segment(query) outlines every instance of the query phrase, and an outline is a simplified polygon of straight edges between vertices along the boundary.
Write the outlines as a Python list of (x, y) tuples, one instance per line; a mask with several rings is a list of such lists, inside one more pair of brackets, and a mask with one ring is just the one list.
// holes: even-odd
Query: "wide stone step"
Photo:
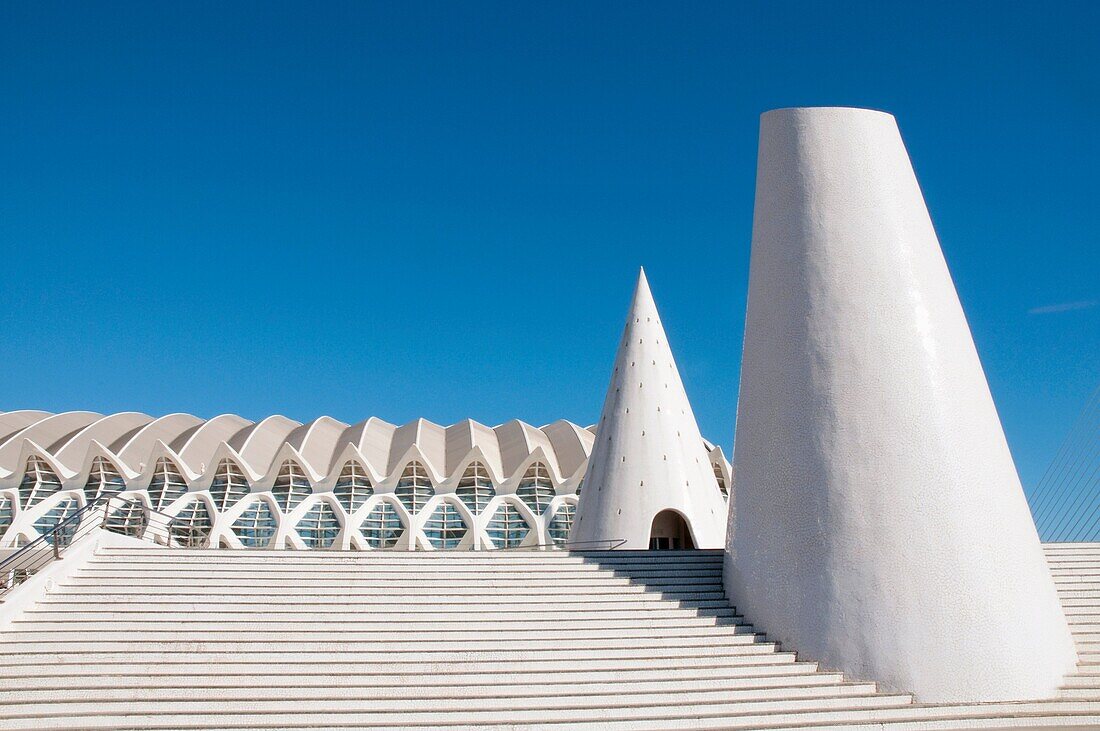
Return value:
[[(491, 631), (464, 638), (452, 638), (445, 632), (424, 633), (417, 637), (389, 637), (384, 629), (364, 631), (351, 627), (340, 630), (309, 628), (281, 631), (278, 645), (281, 650), (297, 650), (309, 645), (321, 652), (330, 650), (376, 652), (411, 652), (436, 654), (446, 652), (508, 652), (521, 645), (523, 652), (543, 651), (569, 653), (559, 636), (535, 636), (529, 632), (502, 633)], [(160, 631), (102, 629), (88, 642), (89, 632), (81, 629), (57, 630), (18, 629), (0, 634), (0, 653), (24, 647), (53, 647), (61, 651), (112, 651), (133, 648), (135, 642), (146, 643), (146, 649), (172, 649), (183, 646), (210, 650), (216, 642), (246, 653), (272, 647), (271, 634), (276, 628), (259, 628), (254, 631), (231, 630), (181, 631), (166, 626)], [(603, 649), (679, 648), (696, 652), (738, 652), (742, 645), (762, 645), (774, 649), (771, 643), (761, 642), (764, 636), (751, 633), (738, 633), (712, 628), (706, 632), (663, 634), (656, 630), (626, 635), (614, 630), (619, 636), (599, 636), (589, 631), (574, 644), (588, 651)]]
[(441, 585), (469, 584), (473, 585), (527, 583), (537, 577), (541, 583), (561, 584), (578, 582), (651, 583), (698, 583), (703, 580), (714, 582), (721, 582), (721, 570), (653, 571), (649, 572), (573, 571), (548, 572), (512, 571), (505, 572), (453, 571), (422, 572), (328, 571), (225, 570), (221, 569), (183, 571), (167, 568), (163, 570), (123, 571), (112, 569), (83, 568), (72, 577), (85, 582), (105, 582), (116, 579), (127, 579), (138, 581), (171, 579), (179, 583), (206, 582), (213, 580), (224, 580), (246, 584), (255, 579), (284, 581), (293, 584), (311, 585), (318, 581), (352, 583), (367, 580), (399, 583), (424, 582)]
[(392, 550), (342, 551), (337, 550), (305, 551), (258, 549), (195, 549), (151, 547), (102, 547), (97, 550), (97, 556), (110, 557), (139, 557), (168, 558), (172, 561), (191, 557), (222, 562), (229, 562), (261, 559), (283, 565), (295, 562), (325, 561), (345, 559), (362, 562), (380, 561), (384, 562), (403, 561), (418, 563), (425, 561), (475, 561), (486, 560), (527, 563), (543, 566), (558, 562), (644, 561), (652, 563), (687, 561), (723, 560), (722, 549), (696, 550), (667, 550), (659, 551), (637, 550), (567, 551), (560, 550), (421, 551)]
[(477, 698), (477, 711), (522, 710), (536, 709), (557, 710), (566, 704), (574, 708), (600, 708), (630, 705), (662, 705), (726, 702), (752, 703), (766, 701), (870, 696), (877, 692), (874, 683), (824, 686), (788, 686), (773, 688), (730, 689), (681, 684), (674, 690), (658, 687), (640, 689), (609, 685), (585, 688), (567, 696), (516, 692), (508, 695), (480, 693), (456, 695), (452, 689), (436, 688), (427, 693), (418, 692), (411, 698), (408, 689), (347, 687), (322, 688), (205, 688), (200, 698), (190, 689), (101, 689), (79, 692), (55, 690), (0, 690), (0, 718), (34, 714), (44, 703), (54, 707), (49, 712), (88, 712), (98, 704), (104, 712), (113, 712), (117, 706), (138, 707), (152, 703), (165, 711), (196, 710), (203, 704), (257, 704), (273, 710), (331, 710), (334, 703), (384, 712), (431, 709), (439, 712), (456, 713), (471, 709), (470, 698)]
[[(399, 587), (386, 584), (374, 587), (324, 586), (287, 586), (274, 582), (278, 586), (212, 585), (170, 585), (166, 586), (130, 585), (120, 581), (111, 585), (62, 582), (50, 597), (60, 594), (70, 595), (89, 594), (174, 596), (180, 595), (231, 596), (261, 595), (266, 596), (318, 596), (373, 597), (383, 595), (413, 598), (427, 596), (418, 590), (420, 585)], [(441, 598), (479, 597), (487, 601), (503, 597), (571, 596), (576, 597), (619, 597), (635, 594), (672, 598), (685, 594), (709, 593), (721, 594), (721, 583), (714, 583), (686, 586), (671, 585), (659, 587), (650, 585), (632, 584), (606, 585), (598, 584), (581, 587), (563, 587), (534, 584), (522, 587), (478, 586), (433, 587), (430, 597)], [(281, 588), (277, 593), (272, 588)]]
[[(408, 614), (397, 624), (396, 619), (372, 614), (350, 613), (340, 617), (329, 631), (338, 632), (354, 628), (365, 630), (407, 632), (508, 629), (522, 631), (563, 631), (564, 627), (579, 630), (636, 628), (655, 631), (659, 628), (696, 628), (713, 630), (727, 628), (742, 631), (752, 626), (737, 614), (726, 613), (709, 617), (681, 610), (666, 610), (654, 609), (642, 614), (635, 612), (592, 612), (584, 615), (564, 616), (552, 613), (542, 617), (519, 614), (462, 618), (444, 612), (435, 617), (430, 614)], [(156, 613), (152, 613), (142, 627), (161, 630), (178, 629), (196, 630), (199, 624), (211, 623), (222, 629), (237, 629), (248, 623), (263, 622), (267, 619), (300, 625), (305, 618), (312, 622), (327, 622), (332, 618), (300, 613), (291, 613), (276, 617), (245, 619), (227, 613), (223, 621), (217, 620), (218, 614), (206, 617), (192, 617), (188, 620), (163, 619)], [(31, 618), (12, 623), (12, 629), (22, 629), (41, 620)]]
[[(308, 602), (312, 611), (362, 614), (370, 611), (414, 607), (419, 610), (454, 611), (467, 614), (481, 607), (488, 611), (506, 612), (530, 610), (550, 606), (555, 608), (589, 610), (596, 608), (630, 610), (662, 609), (709, 610), (725, 610), (731, 608), (726, 599), (712, 595), (703, 594), (681, 599), (663, 598), (658, 595), (635, 595), (618, 599), (565, 597), (551, 602), (544, 597), (518, 597), (480, 604), (443, 602), (431, 597), (418, 597), (419, 601), (403, 602), (394, 597), (379, 596), (354, 602), (341, 602), (338, 597), (324, 597)], [(133, 614), (146, 614), (151, 606), (159, 606), (168, 611), (188, 613), (199, 611), (230, 612), (289, 612), (305, 603), (287, 598), (254, 596), (243, 598), (227, 597), (209, 600), (201, 595), (177, 595), (170, 600), (155, 602), (141, 601), (122, 595), (105, 595), (101, 597), (64, 595), (64, 599), (44, 601), (26, 611), (24, 615), (68, 613), (109, 612), (121, 619)]]
[[(358, 727), (431, 726), (456, 721), (467, 724), (500, 724), (535, 723), (546, 720), (546, 707), (499, 710), (477, 710), (464, 703), (453, 710), (428, 709), (417, 699), (384, 702), (344, 700), (338, 713), (333, 711), (330, 701), (263, 702), (261, 709), (255, 701), (195, 701), (158, 703), (151, 715), (148, 704), (119, 702), (71, 704), (55, 708), (38, 704), (0, 712), (0, 729), (12, 722), (29, 722), (32, 727), (49, 727), (55, 717), (87, 724), (87, 728), (142, 728), (153, 725), (163, 726), (170, 714), (178, 725), (197, 728), (208, 727), (217, 715), (231, 716), (230, 725), (253, 727), (279, 727), (286, 723), (303, 723), (309, 718), (314, 725), (354, 725)], [(666, 703), (616, 704), (612, 695), (607, 703), (596, 703), (588, 707), (573, 699), (563, 699), (552, 714), (557, 723), (589, 722), (612, 718), (624, 720), (716, 715), (747, 719), (755, 717), (756, 727), (765, 715), (821, 712), (830, 710), (881, 709), (908, 705), (912, 701), (908, 695), (882, 695), (870, 696), (696, 703), (673, 697)]]
[(235, 572), (276, 570), (283, 571), (323, 571), (389, 573), (413, 571), (427, 573), (439, 573), (451, 571), (491, 573), (514, 573), (536, 568), (541, 573), (613, 571), (631, 573), (636, 572), (721, 571), (722, 560), (658, 562), (636, 560), (591, 562), (561, 562), (542, 565), (531, 562), (505, 562), (497, 560), (430, 561), (360, 562), (335, 559), (316, 559), (312, 561), (276, 562), (269, 560), (247, 561), (243, 560), (225, 561), (165, 557), (156, 559), (112, 559), (94, 558), (81, 570), (98, 570), (114, 568), (123, 570), (144, 571), (171, 569), (182, 571), (197, 571), (222, 570)]
[[(349, 589), (388, 589), (395, 591), (450, 589), (456, 593), (484, 591), (512, 591), (529, 589), (533, 591), (567, 591), (573, 588), (599, 587), (607, 589), (633, 585), (655, 590), (659, 587), (675, 587), (682, 588), (706, 586), (716, 590), (722, 585), (716, 577), (661, 577), (638, 582), (622, 577), (598, 577), (556, 580), (533, 575), (508, 579), (496, 578), (473, 582), (469, 580), (449, 578), (412, 580), (392, 580), (376, 578), (368, 574), (356, 578), (336, 579), (320, 577), (311, 579), (289, 580), (258, 573), (251, 577), (231, 578), (212, 576), (200, 580), (203, 587), (228, 587), (236, 590), (254, 588), (306, 591), (324, 587)], [(77, 575), (58, 582), (60, 586), (109, 588), (133, 586), (137, 582), (151, 590), (158, 587), (177, 586), (188, 583), (172, 576), (130, 577), (125, 576), (93, 578)]]
[[(560, 638), (540, 639), (533, 638), (519, 646), (515, 642), (484, 640), (477, 643), (436, 639), (422, 641), (386, 642), (371, 632), (361, 639), (334, 638), (332, 633), (321, 633), (317, 639), (286, 637), (275, 643), (270, 640), (241, 640), (198, 637), (172, 640), (146, 641), (141, 651), (143, 656), (181, 653), (196, 657), (203, 655), (218, 656), (247, 654), (259, 658), (286, 658), (285, 661), (308, 662), (310, 653), (327, 653), (331, 659), (396, 661), (405, 656), (430, 659), (460, 656), (471, 661), (487, 661), (529, 658), (533, 661), (565, 658), (584, 659), (629, 659), (643, 655), (654, 658), (697, 657), (721, 657), (733, 661), (742, 656), (776, 653), (775, 643), (757, 641), (752, 635), (735, 635), (712, 638), (709, 642), (695, 638), (634, 638), (593, 640), (580, 647), (564, 646)], [(135, 640), (32, 637), (18, 632), (0, 641), (0, 649), (5, 657), (14, 660), (22, 655), (49, 653), (74, 655), (93, 654), (108, 662), (110, 658), (135, 653)]]
[[(668, 666), (642, 663), (629, 666), (621, 662), (580, 661), (576, 663), (553, 663), (531, 666), (509, 662), (485, 667), (466, 666), (459, 662), (443, 663), (415, 662), (392, 666), (358, 662), (328, 663), (322, 668), (310, 664), (298, 666), (276, 665), (238, 660), (222, 663), (189, 663), (176, 658), (163, 664), (135, 663), (130, 658), (107, 664), (88, 664), (76, 668), (64, 658), (59, 657), (36, 663), (25, 663), (18, 666), (0, 666), (0, 679), (13, 687), (39, 680), (55, 684), (97, 678), (108, 684), (136, 679), (173, 683), (184, 688), (187, 678), (200, 678), (204, 683), (253, 682), (257, 679), (270, 679), (273, 684), (309, 679), (310, 684), (346, 681), (355, 684), (387, 685), (398, 684), (404, 687), (509, 684), (514, 683), (530, 685), (569, 682), (588, 684), (669, 679)], [(768, 680), (778, 678), (836, 677), (835, 673), (819, 673), (817, 663), (795, 661), (784, 655), (775, 660), (731, 665), (708, 661), (676, 666), (676, 679), (707, 679), (715, 682)]]
[[(350, 619), (345, 626), (320, 628), (289, 620), (280, 622), (258, 618), (252, 621), (228, 623), (213, 621), (199, 623), (115, 622), (73, 623), (16, 622), (8, 633), (0, 634), (0, 644), (16, 637), (24, 641), (29, 638), (38, 640), (46, 636), (62, 640), (77, 636), (87, 637), (91, 633), (100, 638), (124, 638), (163, 641), (191, 640), (200, 637), (206, 639), (250, 639), (278, 632), (296, 640), (316, 636), (344, 639), (387, 638), (399, 640), (412, 636), (471, 641), (481, 639), (527, 643), (540, 631), (556, 638), (562, 631), (561, 623), (551, 622), (533, 623), (520, 621), (493, 623), (418, 623), (405, 627), (383, 622), (360, 623)], [(663, 638), (764, 637), (746, 625), (717, 626), (704, 624), (649, 627), (628, 626), (627, 621), (569, 628), (568, 635), (573, 642), (613, 638)]]
[(388, 693), (407, 698), (410, 687), (416, 686), (416, 696), (422, 698), (551, 696), (582, 695), (604, 692), (604, 688), (619, 688), (632, 693), (727, 689), (731, 690), (816, 687), (843, 683), (840, 673), (766, 674), (747, 676), (726, 673), (721, 669), (694, 669), (679, 669), (675, 677), (668, 677), (667, 670), (648, 670), (581, 673), (522, 673), (474, 675), (458, 673), (452, 676), (362, 675), (303, 674), (169, 675), (91, 675), (76, 677), (24, 676), (17, 689), (6, 691), (17, 696), (21, 692), (64, 693), (93, 700), (100, 689), (128, 690), (159, 693), (164, 690), (193, 697), (206, 691), (222, 689), (237, 690), (260, 689), (277, 695), (286, 691), (315, 695), (332, 687), (363, 693)]
[(136, 659), (132, 647), (117, 651), (73, 651), (52, 647), (35, 651), (28, 648), (14, 649), (4, 657), (8, 666), (63, 664), (74, 666), (83, 674), (90, 665), (164, 667), (174, 665), (192, 672), (200, 665), (291, 663), (299, 666), (314, 661), (319, 651), (328, 652), (326, 667), (361, 663), (361, 669), (384, 666), (396, 672), (449, 673), (453, 672), (510, 671), (529, 668), (540, 670), (571, 670), (649, 668), (659, 665), (667, 668), (673, 658), (675, 667), (732, 667), (746, 665), (773, 665), (796, 662), (795, 653), (779, 652), (766, 645), (749, 645), (738, 648), (740, 652), (686, 652), (679, 648), (636, 650), (600, 650), (594, 653), (563, 654), (540, 651), (531, 653), (515, 652), (408, 653), (400, 654), (356, 651), (320, 650), (293, 652), (276, 649), (244, 653), (233, 648), (162, 650), (143, 651)]

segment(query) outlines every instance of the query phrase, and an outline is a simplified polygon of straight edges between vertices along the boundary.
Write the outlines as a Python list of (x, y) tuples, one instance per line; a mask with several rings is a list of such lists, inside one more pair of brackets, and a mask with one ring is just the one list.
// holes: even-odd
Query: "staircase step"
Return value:
[[(478, 709), (483, 711), (544, 709), (555, 710), (561, 707), (562, 699), (558, 694), (532, 693), (527, 689), (513, 687), (513, 692), (505, 694), (494, 688), (471, 693), (456, 693), (453, 687), (437, 687), (411, 697), (407, 687), (366, 688), (345, 686), (330, 688), (233, 688), (207, 687), (198, 699), (192, 689), (139, 688), (83, 690), (0, 690), (0, 718), (25, 715), (39, 704), (48, 702), (60, 712), (87, 712), (90, 706), (101, 705), (108, 713), (116, 706), (153, 703), (167, 711), (194, 709), (202, 704), (260, 704), (273, 710), (331, 710), (335, 702), (341, 707), (351, 705), (378, 711), (423, 710), (428, 700), (432, 710), (447, 713), (458, 712), (469, 708), (471, 698), (478, 698)], [(735, 689), (680, 683), (674, 689), (651, 683), (642, 688), (618, 689), (612, 694), (572, 685), (570, 708), (604, 708), (625, 705), (672, 705), (676, 703), (753, 702), (796, 699), (862, 697), (876, 695), (876, 685), (869, 683), (842, 683), (829, 686), (820, 685)]]
[[(548, 663), (533, 667), (513, 662), (483, 667), (466, 666), (459, 662), (443, 663), (410, 662), (398, 666), (356, 662), (327, 662), (324, 667), (276, 665), (239, 660), (222, 663), (137, 663), (130, 659), (108, 664), (86, 664), (75, 671), (72, 663), (59, 656), (39, 663), (25, 663), (16, 667), (0, 666), (0, 679), (13, 684), (27, 682), (35, 678), (55, 679), (90, 678), (172, 678), (202, 677), (211, 683), (233, 678), (344, 678), (352, 681), (389, 684), (403, 681), (406, 687), (462, 684), (473, 685), (524, 682), (531, 684), (561, 682), (604, 683), (644, 679), (649, 680), (669, 678), (668, 664), (635, 663), (633, 667), (621, 661), (580, 661), (576, 663)], [(794, 661), (785, 656), (773, 662), (724, 664), (708, 661), (676, 666), (676, 677), (711, 679), (715, 681), (785, 677), (817, 677), (817, 663)]]
[[(333, 712), (329, 700), (316, 703), (266, 701), (260, 714), (254, 701), (222, 701), (211, 703), (199, 699), (186, 702), (157, 703), (155, 715), (141, 715), (149, 706), (144, 703), (75, 703), (53, 708), (45, 706), (51, 716), (40, 716), (43, 706), (33, 705), (0, 710), (0, 728), (13, 721), (29, 722), (31, 727), (52, 727), (56, 716), (77, 720), (87, 728), (141, 728), (164, 725), (165, 720), (174, 721), (176, 725), (197, 728), (209, 726), (220, 715), (229, 716), (219, 721), (250, 727), (281, 727), (287, 723), (322, 725), (351, 723), (358, 727), (433, 726), (454, 720), (469, 724), (497, 724), (538, 723), (546, 719), (546, 708), (510, 708), (506, 710), (477, 710), (464, 703), (453, 710), (427, 710), (418, 699), (384, 702), (343, 700), (339, 712)], [(567, 707), (556, 706), (553, 715), (556, 722), (589, 722), (611, 718), (624, 720), (635, 719), (678, 718), (687, 715), (719, 715), (758, 720), (770, 715), (861, 709), (881, 709), (908, 705), (912, 701), (908, 695), (882, 695), (868, 696), (726, 702), (685, 702), (683, 698), (670, 697), (667, 704), (619, 705), (608, 695), (611, 705), (602, 703), (587, 707), (571, 699)]]
[[(380, 692), (408, 694), (410, 686), (416, 686), (418, 697), (459, 697), (560, 696), (601, 692), (595, 685), (613, 680), (627, 692), (711, 690), (722, 688), (737, 690), (757, 688), (800, 688), (824, 686), (844, 683), (840, 673), (812, 672), (766, 674), (765, 666), (762, 674), (740, 675), (720, 669), (680, 669), (672, 679), (666, 670), (609, 671), (584, 673), (538, 673), (423, 675), (365, 674), (361, 675), (295, 672), (282, 674), (144, 675), (90, 675), (78, 677), (24, 676), (18, 689), (53, 693), (78, 691), (92, 699), (100, 689), (165, 690), (182, 693), (202, 693), (208, 689), (264, 689), (276, 693), (287, 690), (313, 694), (331, 688), (346, 688), (367, 693)], [(784, 671), (797, 665), (788, 665), (774, 669)]]

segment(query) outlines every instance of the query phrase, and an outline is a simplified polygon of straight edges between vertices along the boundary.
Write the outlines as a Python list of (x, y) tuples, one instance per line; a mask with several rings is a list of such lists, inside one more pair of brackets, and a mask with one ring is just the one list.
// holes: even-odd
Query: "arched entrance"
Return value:
[(694, 549), (695, 545), (691, 535), (690, 528), (685, 518), (679, 513), (673, 510), (665, 510), (655, 515), (651, 528), (649, 543), (649, 550)]

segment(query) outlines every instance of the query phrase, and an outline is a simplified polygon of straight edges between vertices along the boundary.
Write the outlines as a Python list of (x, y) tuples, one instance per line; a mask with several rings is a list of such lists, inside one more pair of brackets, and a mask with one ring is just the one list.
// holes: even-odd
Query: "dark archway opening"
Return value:
[(654, 518), (651, 528), (649, 543), (649, 550), (665, 550), (694, 549), (695, 545), (691, 535), (690, 528), (685, 518), (678, 512), (671, 510), (666, 510), (657, 514)]

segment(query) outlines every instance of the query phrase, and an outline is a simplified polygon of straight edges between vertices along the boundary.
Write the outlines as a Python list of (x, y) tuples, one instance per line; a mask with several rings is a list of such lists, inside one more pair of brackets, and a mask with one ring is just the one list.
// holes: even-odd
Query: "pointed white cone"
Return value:
[(1016, 700), (1052, 696), (1075, 662), (1074, 648), (969, 330), (894, 117), (869, 110), (818, 108), (776, 110), (762, 116), (749, 291), (735, 446), (737, 488), (726, 562), (726, 592), (753, 623), (802, 656), (931, 702)]
[(677, 369), (643, 270), (639, 277), (590, 456), (570, 541), (626, 540), (625, 549), (648, 549), (656, 517), (666, 511), (656, 525), (657, 533), (675, 538), (680, 526), (675, 514), (683, 518), (692, 542), (696, 548), (721, 548), (724, 544), (727, 509)]

